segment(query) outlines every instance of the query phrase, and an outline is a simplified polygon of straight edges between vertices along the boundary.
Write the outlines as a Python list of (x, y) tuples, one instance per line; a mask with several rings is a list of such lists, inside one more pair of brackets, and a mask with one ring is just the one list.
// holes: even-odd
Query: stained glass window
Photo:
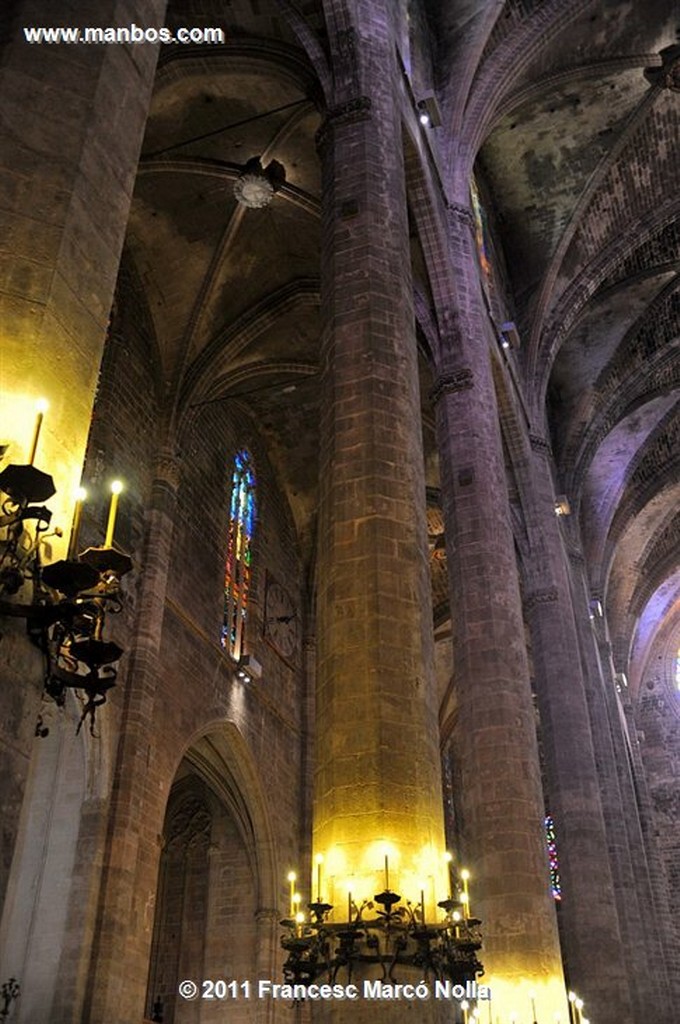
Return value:
[(480, 199), (479, 191), (473, 177), (470, 183), (470, 191), (472, 210), (474, 215), (476, 244), (482, 273), (483, 284), (489, 298), (492, 287), (492, 273), (490, 239), (486, 215)]
[(562, 897), (555, 829), (552, 816), (548, 815), (545, 818), (545, 831), (549, 862), (551, 892), (553, 897), (556, 901), (560, 901)]
[(248, 595), (251, 577), (251, 551), (255, 517), (255, 478), (249, 454), (246, 450), (240, 450), (235, 456), (232, 484), (224, 590), (224, 616), (221, 634), (221, 644), (235, 659), (239, 659), (243, 651), (244, 632), (247, 612)]
[(676, 656), (675, 663), (675, 682), (676, 686), (680, 691), (680, 649), (679, 649)]

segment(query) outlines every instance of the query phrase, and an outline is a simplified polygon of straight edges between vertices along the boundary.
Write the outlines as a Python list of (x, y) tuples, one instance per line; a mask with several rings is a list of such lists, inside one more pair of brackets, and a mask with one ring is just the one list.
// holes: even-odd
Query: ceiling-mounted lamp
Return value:
[(626, 673), (622, 672), (617, 672), (614, 677), (615, 685), (618, 694), (621, 695), (627, 691), (628, 687), (628, 681)]
[(501, 345), (505, 350), (514, 349), (516, 350), (520, 348), (521, 342), (520, 336), (516, 324), (512, 321), (508, 321), (500, 324), (500, 333)]
[(427, 93), (417, 102), (416, 106), (420, 123), (425, 127), (430, 127), (434, 128), (442, 126), (442, 119), (440, 109), (434, 93)]
[(262, 209), (270, 204), (275, 194), (285, 184), (286, 178), (285, 167), (279, 162), (273, 159), (264, 169), (258, 155), (248, 160), (234, 185), (234, 195), (238, 203), (249, 209)]

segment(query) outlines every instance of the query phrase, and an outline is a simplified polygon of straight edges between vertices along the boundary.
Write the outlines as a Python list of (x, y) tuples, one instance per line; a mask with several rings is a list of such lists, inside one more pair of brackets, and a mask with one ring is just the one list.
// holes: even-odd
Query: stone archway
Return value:
[[(182, 999), (178, 991), (181, 982), (189, 980), (200, 986), (203, 979), (240, 983), (273, 974), (274, 934), (277, 919), (271, 887), (276, 876), (272, 864), (268, 817), (254, 772), (239, 745), (241, 738), (233, 728), (222, 726), (202, 736), (190, 746), (179, 765), (169, 795), (163, 829), (161, 857), (146, 1003), (146, 1016), (151, 1019), (154, 1002), (160, 999), (164, 1024), (211, 1024), (224, 1020), (225, 1004), (218, 988), (213, 993), (217, 998)], [(260, 1007), (244, 999), (229, 998), (229, 1019), (239, 1024), (260, 1019)]]

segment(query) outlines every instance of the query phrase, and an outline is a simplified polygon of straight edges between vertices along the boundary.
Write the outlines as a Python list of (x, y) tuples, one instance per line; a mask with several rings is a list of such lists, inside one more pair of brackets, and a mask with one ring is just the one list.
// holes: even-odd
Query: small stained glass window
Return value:
[(251, 575), (252, 540), (255, 522), (255, 478), (249, 453), (244, 449), (235, 454), (232, 482), (224, 588), (224, 615), (221, 633), (221, 644), (236, 661), (243, 652), (244, 635)]
[(470, 182), (470, 196), (475, 225), (475, 234), (477, 251), (482, 273), (482, 281), (488, 298), (490, 298), (493, 285), (492, 272), (490, 235), (485, 211), (481, 202), (479, 191), (474, 178)]
[(560, 901), (562, 897), (561, 884), (554, 822), (552, 816), (548, 815), (545, 818), (545, 831), (549, 862), (551, 894), (556, 901)]

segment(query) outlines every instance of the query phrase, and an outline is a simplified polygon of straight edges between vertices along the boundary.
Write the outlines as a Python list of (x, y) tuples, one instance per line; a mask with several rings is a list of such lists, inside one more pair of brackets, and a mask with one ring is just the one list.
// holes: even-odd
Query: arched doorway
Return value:
[[(161, 1003), (163, 1024), (212, 1024), (225, 1019), (225, 1000), (218, 998), (183, 999), (179, 994), (180, 982), (188, 980), (200, 985), (203, 979), (243, 982), (272, 974), (274, 949), (272, 935), (278, 915), (267, 898), (275, 874), (270, 860), (271, 850), (261, 794), (254, 797), (243, 759), (234, 751), (233, 739), (218, 729), (193, 744), (180, 763), (170, 791), (164, 823), (146, 1006), (147, 1018), (152, 1019), (154, 1004)], [(256, 1020), (255, 1001), (228, 998), (229, 1021), (248, 1022)]]

